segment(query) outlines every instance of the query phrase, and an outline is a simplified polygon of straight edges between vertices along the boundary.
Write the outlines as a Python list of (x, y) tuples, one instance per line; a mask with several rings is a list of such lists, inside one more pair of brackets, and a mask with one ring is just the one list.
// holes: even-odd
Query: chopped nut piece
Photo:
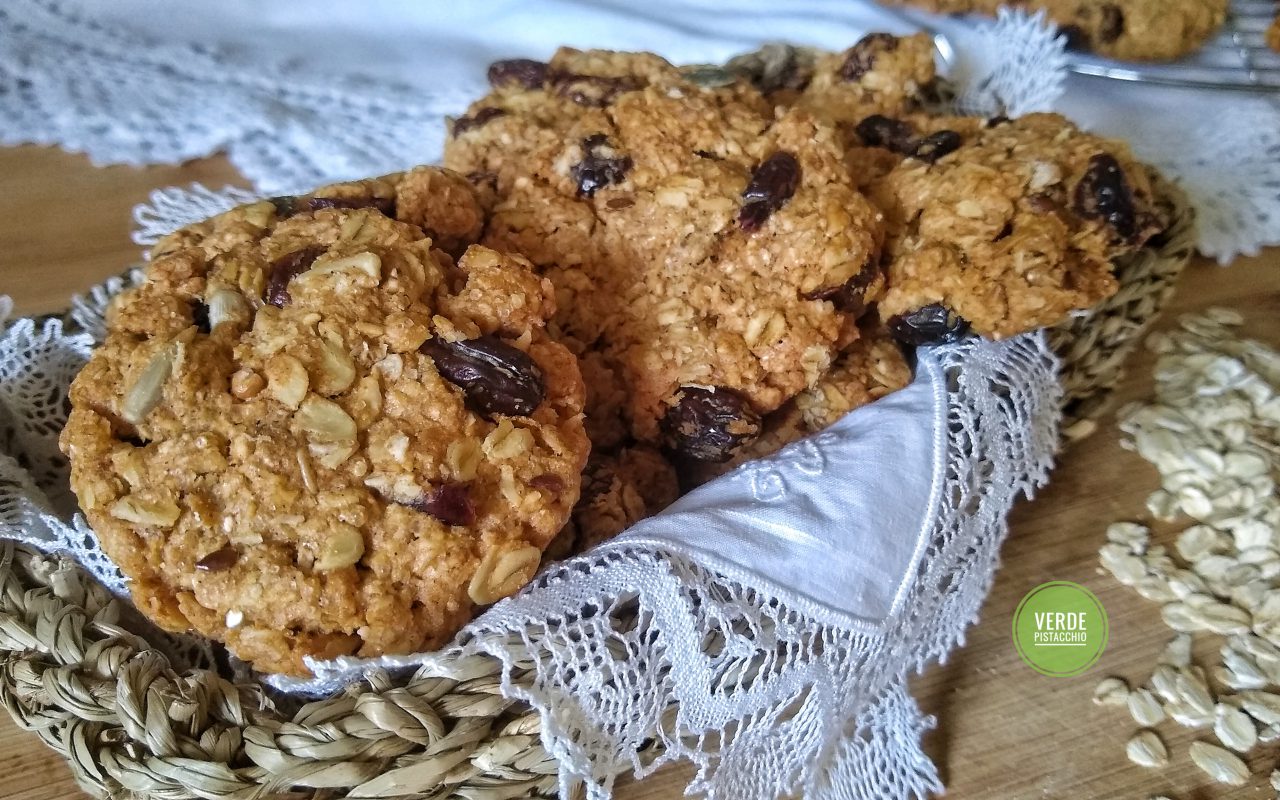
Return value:
[(151, 525), (163, 527), (170, 527), (176, 522), (181, 512), (176, 503), (169, 499), (151, 500), (135, 495), (128, 495), (116, 501), (109, 509), (109, 513), (116, 518), (142, 525)]
[(542, 553), (537, 547), (521, 546), (511, 550), (491, 549), (480, 564), (469, 585), (468, 592), (472, 600), (479, 605), (487, 605), (515, 593), (532, 579), (541, 561)]
[(349, 388), (355, 380), (356, 372), (354, 361), (346, 351), (333, 342), (325, 341), (321, 349), (321, 359), (318, 369), (317, 391), (327, 396), (337, 395)]
[(232, 374), (230, 381), (230, 388), (233, 396), (241, 400), (250, 400), (257, 396), (266, 385), (266, 381), (256, 372), (245, 367)]
[(323, 571), (330, 571), (354, 565), (363, 556), (365, 549), (364, 539), (359, 530), (349, 525), (337, 523), (334, 529), (321, 545), (313, 568)]
[(325, 467), (336, 468), (354, 452), (357, 442), (357, 430), (354, 420), (336, 403), (312, 394), (301, 403), (294, 419), (307, 438), (312, 455)]
[(232, 323), (238, 325), (245, 325), (250, 321), (252, 313), (248, 303), (239, 292), (229, 289), (220, 289), (214, 291), (209, 297), (207, 304), (208, 310), (209, 328), (213, 330), (223, 323)]
[(298, 359), (288, 354), (279, 353), (269, 358), (265, 365), (265, 369), (268, 392), (278, 401), (292, 409), (297, 409), (307, 395), (309, 380), (306, 369)]
[(142, 370), (125, 396), (122, 406), (121, 415), (128, 422), (138, 425), (158, 405), (162, 398), (164, 385), (172, 373), (174, 358), (173, 349), (167, 346), (160, 349)]

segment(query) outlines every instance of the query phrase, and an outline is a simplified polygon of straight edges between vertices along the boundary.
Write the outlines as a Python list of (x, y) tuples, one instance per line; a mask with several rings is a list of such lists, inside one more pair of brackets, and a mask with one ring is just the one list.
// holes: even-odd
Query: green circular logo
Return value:
[(1014, 643), (1020, 658), (1034, 670), (1050, 677), (1068, 677), (1081, 674), (1095, 664), (1107, 645), (1109, 626), (1105, 610), (1095, 595), (1081, 585), (1066, 581), (1053, 581), (1038, 586), (1025, 596), (1015, 611), (1012, 628)]

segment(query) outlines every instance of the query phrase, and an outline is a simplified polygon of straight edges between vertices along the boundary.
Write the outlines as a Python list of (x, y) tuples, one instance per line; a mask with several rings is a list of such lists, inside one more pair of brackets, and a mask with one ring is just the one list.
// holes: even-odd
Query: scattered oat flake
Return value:
[[(1118, 521), (1109, 526), (1098, 558), (1107, 572), (1159, 606), (1163, 622), (1178, 634), (1157, 657), (1147, 686), (1129, 691), (1127, 683), (1102, 681), (1094, 695), (1101, 705), (1123, 705), (1143, 728), (1167, 717), (1188, 728), (1210, 728), (1224, 747), (1201, 741), (1190, 746), (1191, 759), (1216, 781), (1237, 786), (1248, 782), (1248, 767), (1231, 751), (1248, 752), (1260, 743), (1280, 742), (1280, 491), (1280, 350), (1237, 336), (1244, 318), (1232, 309), (1216, 308), (1180, 318), (1176, 328), (1150, 336), (1146, 345), (1156, 356), (1154, 393), (1148, 400), (1126, 404), (1117, 414), (1125, 448), (1142, 456), (1157, 470), (1161, 486), (1145, 500), (1149, 517), (1178, 526), (1170, 538), (1158, 541), (1141, 522)], [(1192, 665), (1192, 636), (1216, 637), (1220, 659), (1200, 666)], [(1160, 761), (1148, 737), (1141, 730), (1125, 747), (1131, 760), (1146, 765)], [(1272, 773), (1273, 786), (1280, 792), (1280, 772)]]
[(1198, 741), (1192, 743), (1189, 750), (1191, 759), (1204, 773), (1217, 782), (1233, 786), (1243, 786), (1248, 782), (1249, 772), (1247, 765), (1237, 756), (1224, 748), (1204, 742)]
[(1127, 705), (1130, 690), (1127, 682), (1120, 678), (1114, 677), (1109, 677), (1102, 680), (1097, 686), (1094, 691), (1093, 699), (1096, 704), (1103, 705)]
[(1126, 746), (1126, 754), (1130, 761), (1141, 766), (1151, 768), (1165, 767), (1169, 761), (1167, 748), (1157, 734), (1150, 730), (1142, 730), (1130, 739)]
[(1141, 688), (1129, 693), (1127, 700), (1129, 713), (1135, 722), (1142, 727), (1148, 727), (1156, 725), (1165, 718), (1165, 712), (1161, 705), (1149, 689)]

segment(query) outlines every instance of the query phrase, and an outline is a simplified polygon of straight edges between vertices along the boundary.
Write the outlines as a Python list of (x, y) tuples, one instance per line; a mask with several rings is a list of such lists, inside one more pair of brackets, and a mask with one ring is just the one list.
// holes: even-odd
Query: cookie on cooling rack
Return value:
[(888, 4), (911, 5), (942, 13), (978, 12), (994, 16), (1000, 7), (1015, 7), (1032, 12), (1043, 10), (1067, 37), (1070, 46), (1118, 59), (1163, 61), (1175, 59), (1197, 51), (1223, 25), (1230, 0), (1023, 0), (1017, 3), (1006, 0), (885, 0)]
[(309, 195), (256, 202), (177, 232), (156, 246), (145, 284), (120, 296), (109, 309), (107, 338), (72, 385), (70, 419), (60, 441), (72, 464), (72, 485), (105, 550), (128, 577), (135, 605), (165, 628), (212, 636), (260, 670), (305, 675), (303, 657), (405, 653), (438, 647), (472, 616), (473, 608), (511, 594), (529, 580), (577, 501), (588, 445), (581, 418), (585, 392), (575, 358), (544, 331), (555, 305), (551, 286), (522, 259), (470, 244), (481, 234), (482, 211), (468, 182), (445, 170), (424, 168), (383, 178), (328, 187)]
[(853, 186), (835, 129), (800, 107), (775, 116), (774, 105), (748, 80), (721, 69), (680, 70), (652, 54), (561, 50), (549, 62), (501, 61), (489, 70), (493, 91), (453, 124), (445, 164), (471, 177), (494, 204), (483, 243), (527, 255), (555, 285), (558, 303), (553, 327), (578, 354), (595, 360), (590, 368), (615, 380), (620, 390), (591, 391), (593, 428), (614, 441), (661, 443), (685, 457), (721, 461), (758, 433), (759, 419), (817, 380), (834, 359), (850, 321), (879, 296), (882, 284), (877, 262), (882, 233), (881, 215)]

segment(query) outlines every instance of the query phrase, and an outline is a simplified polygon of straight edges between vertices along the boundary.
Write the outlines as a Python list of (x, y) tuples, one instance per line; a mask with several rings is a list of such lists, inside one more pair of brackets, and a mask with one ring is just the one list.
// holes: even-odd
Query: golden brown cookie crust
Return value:
[[(107, 338), (71, 387), (72, 412), (60, 442), (72, 463), (72, 485), (105, 550), (129, 578), (134, 604), (165, 628), (213, 637), (260, 670), (305, 675), (303, 656), (403, 654), (439, 646), (470, 618), (474, 607), (512, 592), (529, 579), (577, 499), (588, 446), (582, 423), (584, 389), (574, 357), (543, 330), (555, 307), (551, 286), (519, 258), (466, 244), (479, 235), (483, 214), (468, 183), (446, 170), (426, 169), (323, 189), (311, 196), (254, 203), (182, 230), (156, 245), (145, 284), (120, 296), (109, 309)], [(532, 410), (506, 414), (446, 376), (431, 345), (485, 341), (520, 374)], [(282, 284), (279, 271), (292, 265), (300, 272)], [(441, 247), (463, 254), (456, 263)]]
[[(831, 298), (846, 286), (854, 315), (878, 296), (882, 285), (875, 268), (882, 233), (880, 214), (857, 192), (843, 164), (843, 147), (836, 129), (801, 107), (775, 114), (772, 104), (744, 79), (713, 87), (697, 85), (674, 67), (653, 55), (562, 50), (533, 77), (501, 68), (492, 94), (473, 105), (446, 145), (446, 165), (494, 184), (496, 204), (483, 241), (492, 247), (524, 252), (555, 285), (558, 311), (552, 326), (577, 353), (598, 352), (600, 370), (614, 374), (625, 391), (620, 403), (599, 392), (603, 417), (619, 412), (628, 436), (650, 443), (662, 440), (665, 420), (687, 387), (716, 387), (739, 396), (754, 414), (767, 413), (813, 382), (832, 361), (849, 314)], [(749, 200), (769, 191), (760, 184), (771, 175), (789, 188), (777, 202)]]

